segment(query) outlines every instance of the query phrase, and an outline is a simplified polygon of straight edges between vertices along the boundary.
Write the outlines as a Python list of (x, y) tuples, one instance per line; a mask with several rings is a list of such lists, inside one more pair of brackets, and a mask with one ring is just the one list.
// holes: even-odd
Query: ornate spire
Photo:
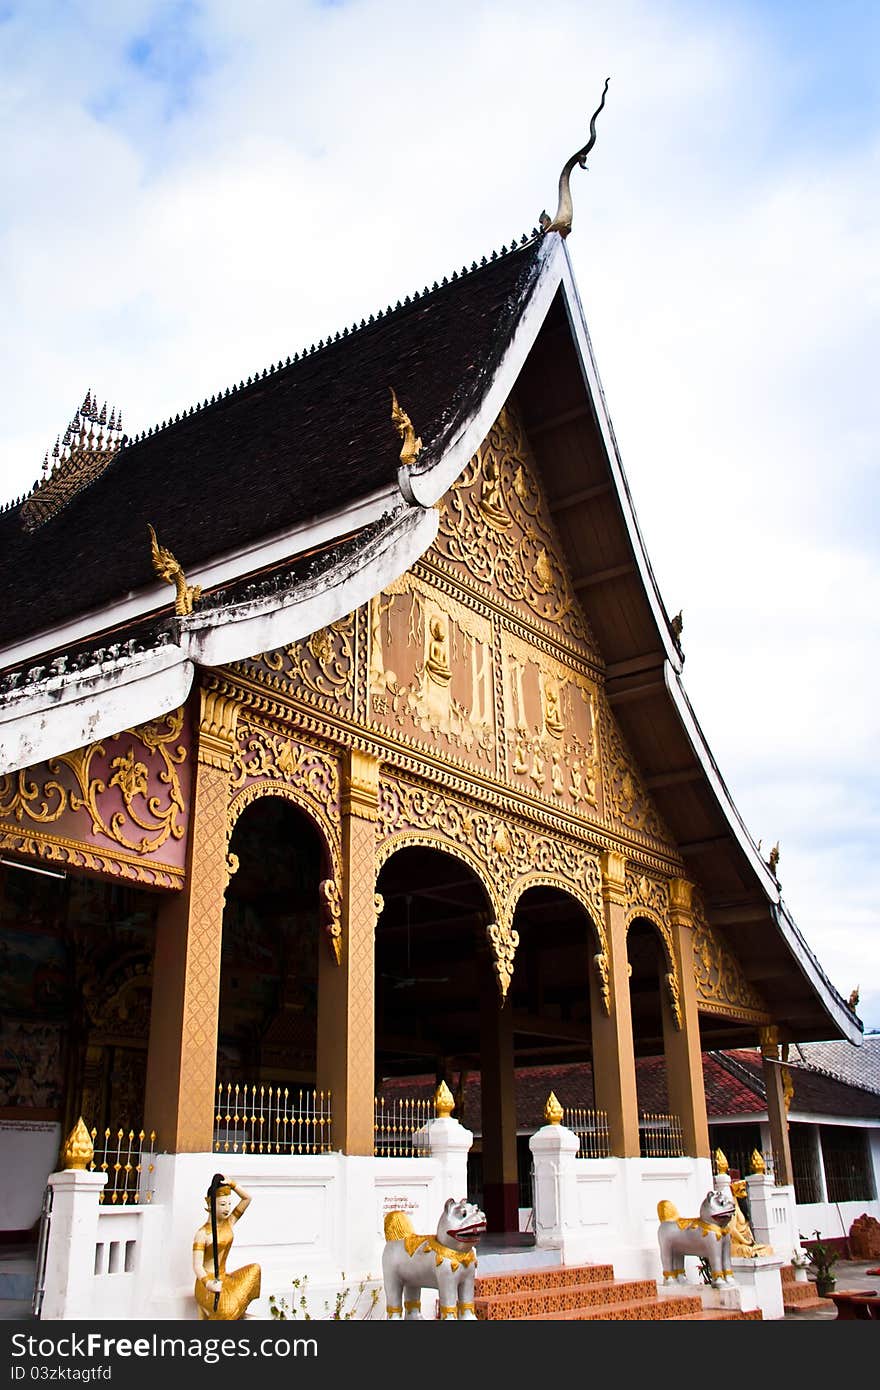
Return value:
[(51, 455), (44, 458), (41, 477), (34, 485), (24, 502), (21, 511), (22, 525), (25, 531), (32, 532), (60, 512), (72, 498), (102, 475), (123, 443), (121, 412), (112, 411), (108, 422), (106, 402), (100, 410), (90, 388), (61, 438), (57, 439)]
[(595, 122), (604, 105), (610, 79), (606, 79), (600, 103), (590, 120), (590, 137), (587, 143), (566, 162), (560, 175), (557, 212), (551, 222), (545, 210), (539, 219), (542, 233), (557, 232), (564, 239), (571, 231), (573, 210), (570, 189), (570, 176), (576, 164), (585, 169), (587, 156), (595, 144), (596, 137)]

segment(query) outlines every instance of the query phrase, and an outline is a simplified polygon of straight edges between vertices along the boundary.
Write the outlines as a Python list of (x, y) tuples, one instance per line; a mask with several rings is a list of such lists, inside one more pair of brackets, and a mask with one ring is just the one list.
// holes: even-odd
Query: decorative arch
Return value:
[(624, 935), (628, 935), (631, 924), (640, 918), (649, 922), (657, 929), (662, 943), (667, 969), (664, 973), (664, 981), (675, 1027), (679, 1032), (683, 1026), (681, 1003), (680, 983), (673, 950), (671, 928), (667, 918), (651, 906), (640, 903), (627, 912), (624, 925)]
[(535, 887), (549, 887), (562, 893), (576, 902), (584, 909), (587, 919), (594, 933), (599, 948), (592, 957), (599, 984), (600, 995), (604, 1011), (609, 1016), (611, 1012), (610, 971), (604, 925), (598, 918), (593, 904), (585, 893), (579, 890), (577, 885), (558, 875), (533, 870), (516, 881), (505, 905), (508, 922), (514, 921), (516, 906), (527, 891)]
[(324, 928), (329, 938), (337, 964), (341, 963), (341, 896), (342, 873), (341, 839), (337, 827), (312, 801), (287, 782), (269, 779), (251, 783), (232, 796), (227, 809), (227, 884), (239, 867), (237, 856), (229, 850), (233, 830), (242, 813), (257, 800), (271, 796), (285, 800), (297, 807), (315, 827), (322, 840), (331, 874), (319, 884)]

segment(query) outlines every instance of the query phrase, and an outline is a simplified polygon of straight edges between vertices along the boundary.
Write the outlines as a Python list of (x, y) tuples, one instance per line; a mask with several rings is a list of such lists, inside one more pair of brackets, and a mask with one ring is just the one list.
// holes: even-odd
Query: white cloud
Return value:
[[(754, 837), (783, 845), (780, 868), (789, 907), (831, 979), (845, 995), (860, 976), (864, 1020), (880, 1027), (880, 993), (869, 988), (880, 976), (880, 934), (876, 929), (877, 746), (878, 478), (878, 123), (833, 121), (842, 94), (822, 78), (822, 54), (795, 56), (750, 7), (717, 13), (684, 3), (450, 3), (434, 7), (370, 0), (330, 7), (276, 0), (200, 5), (27, 4), (3, 28), (2, 119), (16, 133), (6, 156), (0, 228), (0, 289), (8, 318), (0, 356), (5, 402), (0, 494), (22, 493), (89, 386), (124, 410), (129, 431), (149, 425), (512, 239), (554, 206), (560, 164), (583, 141), (606, 76), (612, 78), (588, 172), (574, 173), (575, 228), (568, 242), (639, 517), (669, 612), (684, 608), (685, 682), (714, 754)], [(836, 133), (820, 147), (802, 137), (795, 118), (805, 104)], [(839, 37), (857, 50), (855, 29)]]

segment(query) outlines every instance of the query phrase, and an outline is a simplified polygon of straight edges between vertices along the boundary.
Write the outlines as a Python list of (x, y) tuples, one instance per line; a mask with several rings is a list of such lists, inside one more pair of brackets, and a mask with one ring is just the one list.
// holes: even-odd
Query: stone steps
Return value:
[(505, 1273), (478, 1276), (475, 1285), (475, 1310), (478, 1320), (760, 1320), (762, 1312), (704, 1308), (700, 1294), (661, 1292), (653, 1279), (616, 1279), (611, 1265), (596, 1264), (538, 1269), (513, 1269)]
[(795, 1313), (817, 1309), (829, 1309), (833, 1307), (832, 1300), (818, 1296), (817, 1286), (814, 1281), (798, 1282), (795, 1278), (795, 1269), (790, 1265), (784, 1265), (780, 1271), (784, 1310), (786, 1314)]

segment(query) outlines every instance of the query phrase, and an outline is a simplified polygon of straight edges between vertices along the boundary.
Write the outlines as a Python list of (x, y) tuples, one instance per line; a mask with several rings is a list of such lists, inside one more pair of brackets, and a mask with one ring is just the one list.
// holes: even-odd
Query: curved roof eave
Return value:
[(211, 667), (249, 658), (256, 652), (290, 644), (349, 614), (407, 570), (434, 541), (440, 519), (437, 510), (405, 507), (390, 512), (371, 541), (312, 579), (263, 598), (221, 605), (207, 613), (172, 619), (176, 637), (125, 659), (101, 660), (102, 652), (96, 652), (94, 665), (78, 673), (50, 674), (0, 703), (0, 775), (21, 769), (167, 713), (181, 705), (189, 693), (197, 666)]

